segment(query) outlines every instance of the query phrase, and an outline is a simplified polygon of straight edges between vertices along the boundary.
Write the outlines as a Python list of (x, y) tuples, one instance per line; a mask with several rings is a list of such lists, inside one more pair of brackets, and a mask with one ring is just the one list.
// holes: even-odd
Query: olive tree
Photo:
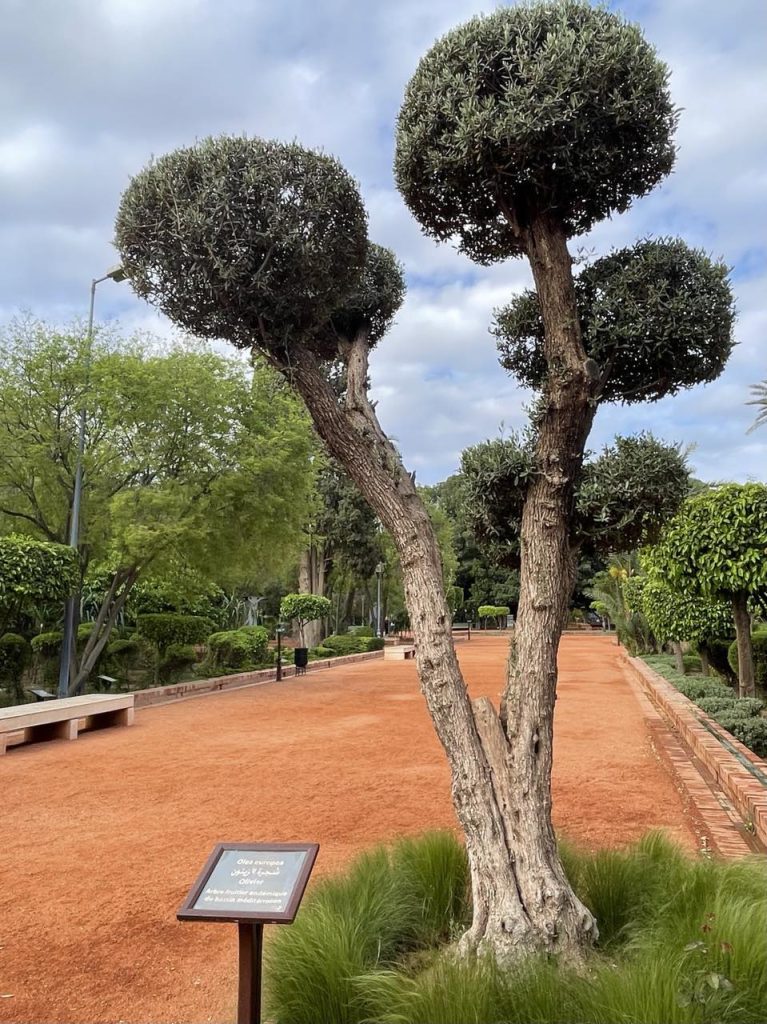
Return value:
[[(507, 331), (509, 360), (532, 366), (527, 379), (541, 392), (533, 419), (532, 462), (520, 515), (521, 577), (517, 622), (499, 718), (488, 701), (475, 711), (491, 779), (496, 817), (480, 839), (483, 865), (473, 875), (474, 902), (491, 908), (489, 915), (475, 914), (472, 931), (474, 943), (570, 950), (596, 935), (594, 920), (573, 893), (558, 858), (551, 820), (552, 726), (557, 674), (556, 655), (574, 583), (577, 560), (571, 543), (574, 499), (587, 438), (600, 400), (653, 400), (719, 374), (731, 349), (732, 308), (726, 269), (679, 243), (651, 243), (618, 253), (594, 266), (595, 286), (583, 286), (595, 309), (594, 330), (621, 342), (607, 351), (588, 344), (568, 241), (650, 191), (673, 168), (676, 113), (667, 88), (668, 71), (637, 29), (609, 11), (575, 0), (504, 7), (486, 17), (476, 17), (438, 40), (422, 60), (408, 86), (398, 122), (395, 171), (400, 192), (427, 235), (450, 242), (482, 266), (515, 257), (529, 259), (536, 291), (514, 302)], [(671, 248), (679, 253), (680, 273), (668, 274), (665, 257)]]
[(755, 696), (750, 604), (764, 605), (767, 594), (767, 486), (760, 484), (729, 484), (705, 491), (689, 499), (677, 517), (669, 524), (653, 554), (654, 567), (673, 590), (730, 603), (734, 621), (738, 653), (739, 692), (741, 697)]
[[(344, 466), (392, 538), (401, 566), (422, 691), (450, 766), (455, 811), (465, 833), (472, 878), (473, 921), (460, 943), (462, 950), (491, 950), (502, 960), (537, 949), (573, 955), (596, 932), (592, 916), (570, 889), (558, 858), (551, 823), (550, 771), (556, 647), (567, 605), (565, 582), (571, 569), (567, 530), (573, 489), (604, 370), (582, 348), (567, 237), (651, 188), (672, 166), (674, 112), (666, 93), (666, 71), (635, 29), (585, 4), (559, 4), (505, 9), (453, 32), (428, 55), (411, 84), (399, 122), (397, 176), (412, 208), (438, 237), (458, 236), (465, 250), (482, 262), (527, 253), (533, 264), (544, 321), (547, 376), (535, 450), (535, 473), (527, 492), (522, 524), (524, 626), (501, 719), (488, 699), (471, 702), (455, 654), (439, 549), (427, 510), (391, 441), (383, 431), (368, 395), (368, 353), (385, 335), (405, 292), (401, 270), (392, 254), (368, 243), (363, 204), (353, 181), (334, 158), (289, 145), (244, 138), (211, 139), (160, 158), (135, 177), (123, 197), (117, 221), (116, 242), (135, 290), (189, 330), (261, 352), (298, 389), (329, 452)], [(344, 363), (344, 388), (334, 388), (325, 367), (332, 358)], [(507, 123), (507, 110), (520, 109), (521, 122)]]

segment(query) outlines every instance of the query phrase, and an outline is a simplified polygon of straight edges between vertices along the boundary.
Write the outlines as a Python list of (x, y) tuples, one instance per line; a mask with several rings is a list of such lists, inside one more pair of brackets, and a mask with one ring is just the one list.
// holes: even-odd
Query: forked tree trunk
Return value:
[[(474, 921), (459, 945), (464, 952), (492, 951), (502, 963), (533, 951), (558, 952), (572, 958), (579, 956), (581, 945), (596, 933), (593, 917), (575, 896), (565, 877), (556, 852), (550, 817), (550, 741), (553, 694), (548, 675), (543, 702), (532, 692), (535, 733), (509, 743), (490, 700), (471, 702), (456, 657), (438, 547), (429, 516), (394, 447), (382, 431), (367, 396), (367, 339), (363, 334), (346, 346), (348, 382), (345, 404), (340, 404), (311, 353), (300, 349), (291, 351), (291, 364), (279, 366), (305, 400), (318, 432), (332, 454), (345, 468), (392, 537), (400, 559), (422, 693), (450, 765), (453, 803), (464, 832), (471, 873)], [(548, 768), (532, 777), (527, 772), (529, 759), (512, 757), (512, 746), (536, 744), (529, 753), (538, 766), (548, 759)], [(569, 594), (559, 604), (556, 626), (558, 636)]]
[[(324, 554), (321, 543), (318, 547), (313, 538), (311, 544), (302, 551), (299, 566), (299, 576), (298, 585), (300, 593), (324, 596)], [(303, 631), (303, 644), (310, 648), (316, 647), (320, 642), (322, 634), (322, 620), (316, 620), (305, 624)]]
[(755, 697), (755, 677), (751, 636), (751, 618), (748, 608), (748, 595), (745, 591), (733, 596), (732, 602), (738, 654), (738, 685), (740, 697)]

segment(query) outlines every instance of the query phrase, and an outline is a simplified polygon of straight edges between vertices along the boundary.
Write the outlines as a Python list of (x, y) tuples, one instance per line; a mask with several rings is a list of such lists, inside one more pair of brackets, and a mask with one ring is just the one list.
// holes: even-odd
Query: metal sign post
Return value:
[(261, 1024), (263, 926), (267, 923), (290, 924), (295, 918), (319, 849), (319, 844), (257, 844), (223, 843), (215, 847), (177, 914), (178, 920), (191, 921), (237, 922), (239, 949), (238, 1024)]

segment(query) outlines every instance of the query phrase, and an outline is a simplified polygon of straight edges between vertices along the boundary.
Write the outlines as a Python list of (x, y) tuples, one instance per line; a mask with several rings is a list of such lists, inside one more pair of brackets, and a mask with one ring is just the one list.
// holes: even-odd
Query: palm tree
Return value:
[(758, 406), (760, 409), (756, 419), (747, 432), (750, 433), (759, 426), (767, 423), (767, 379), (761, 383), (752, 386), (751, 390), (755, 397), (746, 404)]

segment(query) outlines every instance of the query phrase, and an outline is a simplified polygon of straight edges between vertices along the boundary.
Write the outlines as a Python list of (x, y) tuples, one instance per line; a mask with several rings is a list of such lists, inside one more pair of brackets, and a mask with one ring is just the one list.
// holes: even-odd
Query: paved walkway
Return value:
[[(75, 742), (55, 741), (11, 749), (0, 765), (3, 837), (0, 860), (0, 1020), (38, 1024), (203, 1022), (234, 1018), (237, 933), (232, 925), (177, 923), (174, 914), (215, 841), (320, 841), (316, 875), (337, 870), (369, 844), (430, 827), (454, 827), (446, 765), (419, 693), (413, 663), (377, 661), (332, 669), (298, 680), (222, 693), (138, 711), (134, 727), (84, 734)], [(682, 796), (655, 751), (642, 709), (607, 637), (585, 635), (563, 639), (555, 740), (554, 817), (559, 831), (591, 847), (624, 845), (650, 828), (663, 827), (691, 851), (699, 844)], [(497, 696), (502, 687), (507, 639), (479, 636), (457, 646), (472, 693)]]

